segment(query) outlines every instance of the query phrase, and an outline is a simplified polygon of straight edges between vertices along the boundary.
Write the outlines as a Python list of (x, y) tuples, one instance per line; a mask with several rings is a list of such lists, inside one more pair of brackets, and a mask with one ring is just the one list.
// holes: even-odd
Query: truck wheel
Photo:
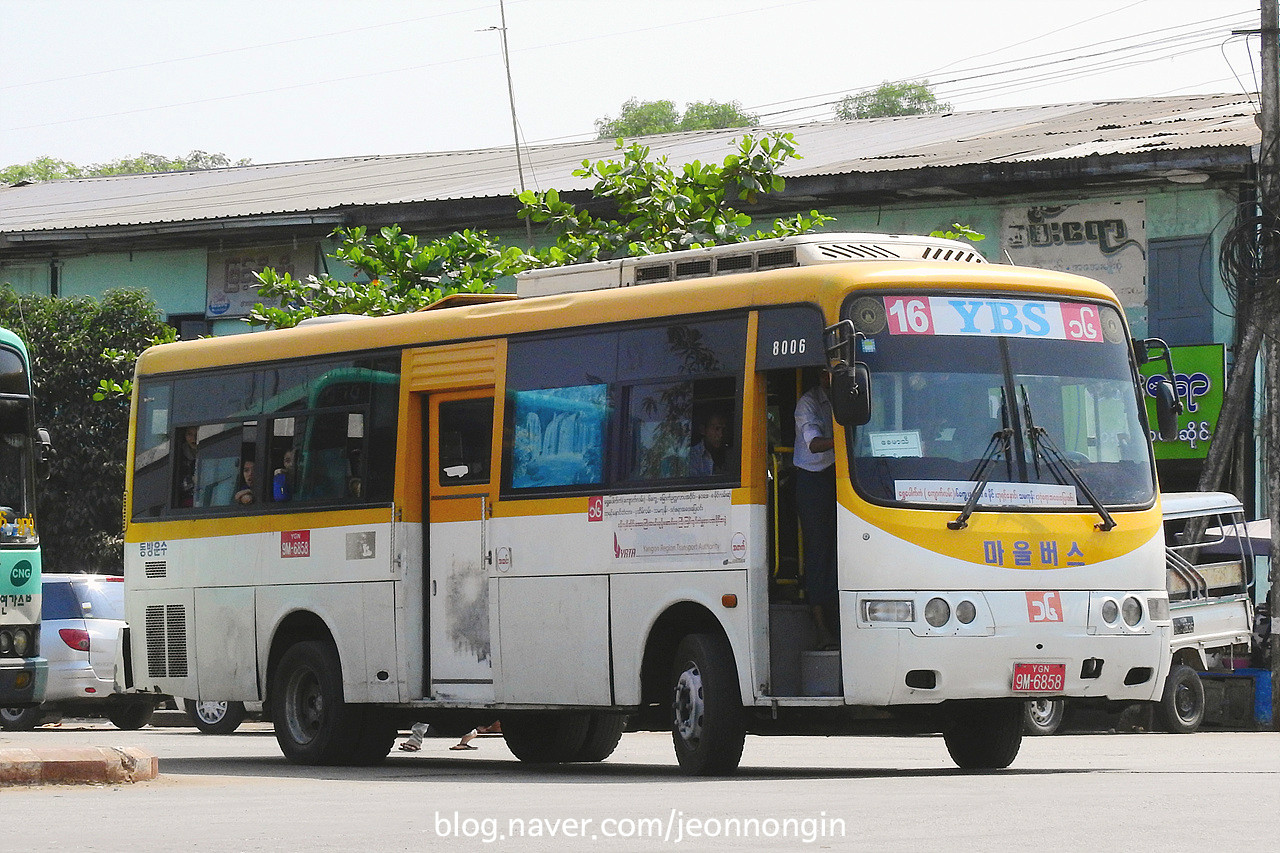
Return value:
[(1040, 699), (1025, 702), (1023, 706), (1023, 726), (1025, 734), (1035, 736), (1045, 736), (1055, 734), (1061, 727), (1065, 718), (1065, 701), (1061, 699)]
[(349, 763), (358, 749), (363, 715), (359, 706), (347, 704), (343, 699), (340, 662), (336, 651), (330, 643), (319, 641), (303, 641), (291, 646), (280, 659), (272, 680), (271, 703), (273, 724), (277, 740), (285, 757), (298, 765), (337, 765)]
[(184, 703), (184, 709), (197, 729), (208, 734), (229, 734), (235, 731), (247, 716), (243, 703), (232, 701), (197, 701), (186, 699)]
[(534, 712), (501, 717), (503, 735), (509, 750), (522, 762), (539, 764), (560, 763), (583, 760), (577, 757), (584, 746), (590, 726), (590, 715), (584, 713), (566, 712)]
[(683, 772), (689, 775), (719, 775), (733, 772), (739, 764), (745, 740), (745, 722), (732, 650), (725, 638), (717, 634), (693, 634), (685, 637), (679, 645), (673, 663), (671, 679), (673, 743), (677, 759)]
[(1019, 750), (1023, 733), (1025, 703), (1004, 701), (978, 701), (959, 704), (950, 713), (948, 722), (944, 730), (944, 741), (951, 757), (958, 767), (968, 770), (1006, 768), (1013, 762)]
[(121, 730), (131, 731), (139, 729), (147, 725), (151, 720), (155, 710), (155, 703), (150, 700), (125, 700), (112, 703), (108, 708), (107, 715), (111, 723)]
[(1156, 708), (1157, 723), (1162, 730), (1173, 733), (1193, 733), (1201, 727), (1205, 713), (1205, 698), (1203, 685), (1197, 672), (1186, 664), (1175, 664), (1167, 677), (1163, 695)]
[(619, 743), (627, 721), (626, 715), (609, 713), (592, 713), (583, 744), (572, 760), (582, 762), (601, 762), (611, 755)]

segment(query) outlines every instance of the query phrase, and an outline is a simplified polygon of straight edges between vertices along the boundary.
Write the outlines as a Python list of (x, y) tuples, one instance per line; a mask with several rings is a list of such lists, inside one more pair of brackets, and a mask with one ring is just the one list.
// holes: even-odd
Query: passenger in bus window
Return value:
[(274, 470), (272, 484), (272, 499), (277, 502), (287, 501), (291, 500), (296, 480), (295, 452), (292, 447), (284, 451), (281, 466)]
[(728, 448), (726, 440), (728, 433), (728, 418), (721, 412), (711, 412), (694, 421), (699, 438), (690, 448), (688, 463), (689, 475), (695, 477), (704, 477), (725, 473), (728, 469)]
[(194, 502), (196, 478), (196, 462), (198, 447), (198, 429), (194, 426), (189, 426), (181, 429), (182, 439), (179, 460), (179, 484), (177, 506), (187, 508), (192, 507)]
[(240, 504), (251, 504), (255, 502), (254, 484), (255, 462), (251, 459), (243, 459), (241, 463), (241, 484), (234, 496), (234, 502)]
[(836, 553), (836, 498), (834, 436), (831, 402), (828, 393), (831, 374), (823, 369), (819, 384), (800, 397), (795, 408), (796, 440), (793, 455), (796, 479), (796, 502), (803, 536), (805, 592), (813, 614), (820, 648), (835, 648), (838, 642)]

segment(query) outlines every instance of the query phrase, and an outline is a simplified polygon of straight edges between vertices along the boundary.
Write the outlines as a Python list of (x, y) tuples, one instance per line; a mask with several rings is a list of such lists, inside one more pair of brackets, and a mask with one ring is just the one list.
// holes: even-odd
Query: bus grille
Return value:
[(149, 561), (144, 563), (144, 568), (145, 576), (149, 579), (162, 579), (167, 577), (167, 561)]
[(176, 677), (187, 677), (188, 671), (186, 622), (185, 605), (176, 604), (146, 606), (145, 627), (148, 656), (148, 675), (153, 678)]

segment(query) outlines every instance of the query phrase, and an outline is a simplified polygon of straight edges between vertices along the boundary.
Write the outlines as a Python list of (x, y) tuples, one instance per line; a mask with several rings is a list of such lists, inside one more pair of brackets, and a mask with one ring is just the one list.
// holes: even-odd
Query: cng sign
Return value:
[(13, 587), (20, 588), (29, 582), (32, 578), (34, 573), (32, 563), (27, 560), (20, 560), (13, 566), (10, 576), (10, 581)]

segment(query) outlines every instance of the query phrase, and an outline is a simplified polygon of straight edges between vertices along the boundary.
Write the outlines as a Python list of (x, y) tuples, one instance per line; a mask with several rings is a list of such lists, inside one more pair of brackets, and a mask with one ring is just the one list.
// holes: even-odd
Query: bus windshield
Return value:
[(853, 479), (861, 493), (876, 502), (965, 506), (978, 483), (986, 481), (976, 505), (1041, 509), (1143, 505), (1154, 499), (1155, 482), (1122, 322), (1113, 308), (1085, 303), (925, 296), (883, 298), (884, 309), (864, 298), (854, 305), (854, 322), (861, 334), (858, 357), (872, 370), (873, 411), (870, 422), (857, 430), (853, 448)]
[(33, 449), (30, 436), (30, 398), (12, 399), (0, 398), (0, 517), (0, 545), (9, 544), (31, 545), (38, 541), (35, 525), (32, 496), (34, 492)]

